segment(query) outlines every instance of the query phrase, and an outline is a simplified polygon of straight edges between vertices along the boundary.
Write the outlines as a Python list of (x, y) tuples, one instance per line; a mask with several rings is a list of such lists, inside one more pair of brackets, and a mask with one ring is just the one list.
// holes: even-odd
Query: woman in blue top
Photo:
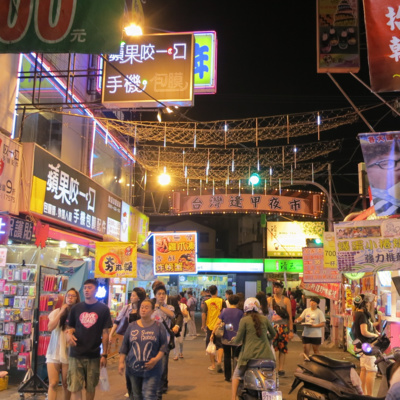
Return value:
[(221, 323), (224, 323), (224, 333), (221, 341), (223, 346), (224, 356), (224, 369), (225, 381), (231, 381), (232, 373), (236, 366), (235, 359), (237, 360), (241, 349), (241, 345), (233, 345), (231, 342), (232, 338), (236, 335), (239, 327), (239, 323), (243, 315), (243, 311), (237, 308), (240, 298), (239, 296), (232, 294), (228, 296), (229, 308), (224, 308), (219, 316), (218, 320), (211, 337), (213, 339), (216, 330)]
[(136, 399), (157, 400), (157, 391), (162, 373), (162, 363), (160, 362), (164, 354), (168, 352), (168, 345), (166, 328), (160, 323), (151, 318), (154, 311), (154, 304), (147, 299), (142, 302), (140, 309), (140, 319), (131, 323), (128, 327), (123, 340), (120, 350), (120, 355), (118, 371), (122, 375), (125, 371), (127, 379), (131, 384), (130, 400)]

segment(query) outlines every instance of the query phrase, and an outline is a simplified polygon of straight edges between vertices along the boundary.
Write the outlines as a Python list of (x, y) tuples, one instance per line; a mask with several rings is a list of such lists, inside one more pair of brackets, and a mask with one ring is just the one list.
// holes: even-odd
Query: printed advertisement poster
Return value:
[(134, 242), (125, 243), (119, 242), (96, 242), (95, 271), (95, 277), (110, 278), (121, 278), (119, 277), (133, 278), (137, 278), (137, 258), (136, 243)]
[(19, 214), (19, 193), (21, 172), (22, 152), (22, 146), (5, 135), (0, 133), (0, 211), (7, 211), (12, 214)]
[(336, 283), (341, 282), (341, 274), (335, 269), (329, 268), (325, 268), (324, 263), (324, 248), (303, 248), (303, 281), (306, 283), (325, 283), (332, 282)]
[(154, 275), (191, 274), (197, 274), (197, 232), (162, 232), (160, 233), (154, 233)]
[(376, 272), (382, 270), (396, 270), (400, 269), (400, 220), (394, 219), (388, 219), (386, 220), (378, 220), (356, 221), (343, 222), (335, 224), (336, 248), (337, 253), (338, 269), (341, 272)]
[(360, 142), (371, 190), (375, 212), (378, 216), (386, 216), (400, 214), (400, 167), (398, 163), (400, 159), (400, 131), (395, 132), (391, 132), (367, 134), (358, 134)]
[(324, 222), (273, 222), (267, 221), (267, 257), (302, 257), (303, 253), (301, 248), (306, 247), (306, 239), (311, 238), (316, 238), (323, 239), (323, 234), (325, 230), (325, 226)]
[(318, 57), (317, 66), (317, 72), (322, 73), (330, 72), (341, 73), (358, 72), (360, 68), (359, 41), (358, 0), (317, 0), (317, 15), (318, 19), (317, 24), (317, 53)]
[(388, 92), (400, 90), (400, 76), (399, 72), (400, 52), (400, 3), (396, 0), (364, 0), (364, 8), (366, 31), (368, 54), (369, 69), (371, 86), (373, 92)]

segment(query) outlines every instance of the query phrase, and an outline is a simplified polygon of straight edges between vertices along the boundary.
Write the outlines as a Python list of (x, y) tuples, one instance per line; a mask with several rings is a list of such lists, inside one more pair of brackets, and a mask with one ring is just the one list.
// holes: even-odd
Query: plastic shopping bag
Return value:
[(216, 353), (216, 347), (213, 341), (210, 341), (206, 349), (206, 353), (209, 355), (212, 355)]
[(100, 372), (100, 376), (98, 386), (99, 390), (104, 391), (108, 391), (110, 390), (110, 386), (106, 367), (101, 367)]

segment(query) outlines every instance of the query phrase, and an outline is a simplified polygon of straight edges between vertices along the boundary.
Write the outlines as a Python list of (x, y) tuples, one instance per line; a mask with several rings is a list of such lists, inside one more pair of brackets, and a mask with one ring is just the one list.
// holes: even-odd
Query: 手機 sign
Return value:
[(164, 106), (193, 106), (193, 75), (194, 39), (193, 34), (184, 33), (182, 34), (160, 34), (131, 37), (121, 44), (119, 53), (109, 55), (108, 60), (104, 68), (102, 97), (102, 101), (105, 106), (112, 108), (151, 108)]

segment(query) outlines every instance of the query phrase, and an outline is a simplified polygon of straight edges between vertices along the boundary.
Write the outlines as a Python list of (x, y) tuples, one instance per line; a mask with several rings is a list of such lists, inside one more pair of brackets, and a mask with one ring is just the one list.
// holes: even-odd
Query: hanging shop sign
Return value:
[(193, 32), (195, 44), (194, 55), (194, 94), (215, 94), (217, 89), (216, 85), (217, 77), (217, 40), (215, 31), (205, 31), (203, 32)]
[(14, 214), (19, 214), (19, 193), (21, 171), (22, 151), (22, 146), (5, 135), (0, 132), (0, 210)]
[(336, 246), (338, 265), (339, 272), (376, 272), (382, 270), (396, 270), (400, 269), (400, 220), (396, 219), (387, 219), (384, 220), (350, 221), (335, 224)]
[(302, 257), (303, 255), (302, 248), (306, 246), (306, 240), (312, 238), (318, 238), (322, 240), (325, 227), (324, 222), (299, 222), (295, 221), (291, 222), (277, 222), (267, 221), (267, 233), (266, 237), (267, 243), (267, 257)]
[(193, 79), (194, 38), (192, 33), (177, 33), (175, 34), (159, 34), (130, 37), (122, 42), (118, 54), (110, 54), (104, 68), (103, 80), (102, 101), (105, 106), (111, 108), (136, 107), (149, 108), (171, 106), (193, 106)]
[(159, 233), (153, 233), (154, 251), (154, 274), (156, 275), (197, 274), (197, 232), (161, 232)]
[(1, 0), (0, 5), (0, 53), (26, 53), (35, 52), (58, 53), (90, 53), (94, 54), (114, 52), (118, 50), (122, 37), (125, 0), (120, 0), (68, 0), (55, 2), (48, 0), (27, 0), (15, 2), (10, 0)]
[(133, 241), (137, 242), (138, 251), (145, 253), (148, 253), (148, 241), (149, 221), (149, 217), (142, 213), (133, 207), (122, 201), (121, 212), (121, 227), (120, 240), (125, 242), (129, 241)]
[(369, 134), (358, 134), (365, 163), (376, 215), (381, 216), (400, 214), (400, 177), (398, 171), (398, 161), (400, 158), (400, 131), (390, 132)]
[(125, 243), (119, 242), (96, 242), (95, 271), (95, 277), (108, 278), (137, 278), (137, 260), (136, 243), (134, 242)]
[(307, 290), (316, 294), (323, 297), (329, 298), (329, 299), (338, 301), (340, 298), (340, 288), (341, 284), (337, 283), (305, 283), (303, 280), (301, 283), (301, 287), (302, 289)]
[(313, 216), (320, 215), (321, 211), (321, 195), (310, 194), (307, 198), (299, 198), (286, 196), (254, 194), (228, 194), (208, 195), (188, 196), (178, 192), (173, 192), (173, 199), (172, 212), (176, 214), (211, 213), (220, 213), (224, 212), (233, 213), (244, 213), (248, 212), (253, 213), (288, 213), (294, 215), (308, 215)]
[(357, 0), (318, 0), (317, 3), (317, 71), (320, 73), (328, 73), (326, 72), (341, 73), (358, 72), (360, 68), (359, 41), (359, 35), (358, 4)]
[(400, 76), (399, 72), (400, 58), (400, 6), (398, 1), (392, 0), (364, 0), (364, 9), (366, 30), (368, 54), (369, 67), (371, 87), (373, 92), (387, 92), (400, 90)]
[(324, 260), (324, 248), (303, 248), (303, 278), (304, 282), (309, 283), (328, 283), (330, 282), (337, 283), (341, 282), (341, 275), (337, 269), (333, 269), (329, 267), (325, 269)]
[(78, 229), (101, 235), (107, 234), (119, 238), (121, 229), (120, 225), (122, 200), (80, 172), (72, 168), (39, 146), (33, 143), (24, 143), (26, 165), (24, 180), (27, 184), (21, 189), (21, 212), (33, 212), (41, 215), (49, 220), (54, 220), (69, 226), (73, 226)]
[(264, 273), (279, 273), (283, 272), (292, 273), (303, 273), (303, 259), (264, 259)]
[(334, 232), (324, 232), (323, 238), (324, 260), (324, 268), (327, 269), (331, 268), (332, 269), (337, 270), (336, 246), (335, 240), (335, 236)]

